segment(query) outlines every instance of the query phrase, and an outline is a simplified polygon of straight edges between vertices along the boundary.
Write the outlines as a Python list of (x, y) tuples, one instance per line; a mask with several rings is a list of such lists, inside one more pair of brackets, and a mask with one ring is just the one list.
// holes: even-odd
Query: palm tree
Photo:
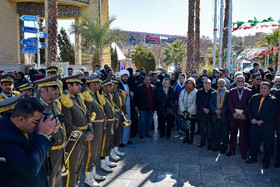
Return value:
[(78, 24), (72, 25), (72, 31), (76, 34), (80, 34), (82, 38), (81, 45), (82, 50), (90, 55), (92, 59), (92, 67), (93, 67), (98, 64), (98, 65), (102, 65), (102, 57), (104, 54), (104, 50), (108, 47), (110, 47), (112, 42), (114, 42), (120, 45), (119, 41), (124, 40), (125, 40), (125, 35), (121, 34), (120, 30), (119, 29), (109, 30), (115, 18), (111, 18), (107, 21), (103, 23), (101, 23), (100, 19), (98, 19), (92, 20), (86, 17), (85, 16), (80, 24)]
[(188, 33), (187, 38), (188, 36), (187, 49), (187, 67), (186, 72), (188, 75), (193, 68), (194, 66), (194, 16), (195, 0), (189, 0), (189, 6), (188, 23)]
[[(226, 4), (224, 16), (224, 26), (225, 28), (228, 27), (229, 11), (229, 0), (225, 0)], [(222, 51), (224, 52), (226, 50), (228, 43), (228, 30), (225, 30), (223, 33), (223, 42)], [(225, 67), (225, 60), (222, 60), (222, 67)]]
[(196, 0), (195, 3), (195, 44), (194, 61), (194, 68), (197, 69), (199, 65), (200, 61), (200, 0)]
[(58, 4), (57, 0), (49, 0), (48, 20), (48, 57), (47, 66), (51, 66), (53, 62), (57, 62), (57, 37), (58, 33), (57, 28), (58, 8)]
[(182, 41), (178, 40), (177, 40), (170, 44), (167, 44), (167, 48), (164, 48), (163, 51), (164, 58), (163, 61), (164, 62), (168, 65), (169, 65), (174, 62), (175, 70), (179, 62), (182, 62), (182, 60), (185, 56), (185, 54), (187, 51), (186, 47), (183, 43), (182, 45)]
[(147, 72), (152, 71), (154, 71), (156, 67), (156, 58), (155, 54), (151, 51), (149, 47), (145, 46), (141, 43), (141, 44), (136, 46), (132, 52), (131, 51), (130, 56), (131, 58), (133, 63), (135, 64), (136, 68), (139, 68), (144, 67)]
[[(260, 47), (280, 47), (280, 30), (278, 27), (273, 33), (266, 35), (264, 35), (264, 36), (266, 40), (266, 42), (259, 42), (256, 44)], [(275, 62), (276, 68), (276, 70), (279, 65), (280, 67), (280, 54), (279, 54), (280, 52), (276, 53), (273, 53), (272, 56), (270, 54), (270, 58), (271, 60), (269, 61)], [(277, 62), (279, 63), (276, 63)]]

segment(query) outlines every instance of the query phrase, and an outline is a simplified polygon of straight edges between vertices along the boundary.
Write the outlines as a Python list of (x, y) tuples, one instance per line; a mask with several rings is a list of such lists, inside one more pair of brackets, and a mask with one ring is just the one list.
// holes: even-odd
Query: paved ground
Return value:
[[(263, 187), (280, 186), (280, 169), (276, 169), (272, 166), (267, 170), (262, 170), (262, 165), (260, 161), (256, 164), (248, 165), (242, 160), (239, 153), (229, 158), (223, 155), (209, 151), (205, 148), (196, 148), (199, 141), (199, 136), (195, 136), (195, 140), (192, 145), (182, 144), (177, 138), (165, 139), (159, 139), (158, 134), (154, 134), (153, 139), (145, 138), (143, 141), (138, 138), (132, 138), (133, 144), (121, 149), (127, 155), (118, 162), (118, 166), (109, 174), (99, 171), (101, 173), (107, 176), (107, 180), (100, 182), (101, 186), (118, 187), (130, 187), (145, 186), (152, 187), (157, 186), (162, 187), (179, 186), (223, 186), (232, 186), (243, 187), (241, 186)], [(82, 181), (80, 186), (84, 186)], [(175, 135), (175, 129), (172, 134)], [(273, 157), (272, 163), (275, 162)], [(84, 176), (81, 177), (83, 182)]]

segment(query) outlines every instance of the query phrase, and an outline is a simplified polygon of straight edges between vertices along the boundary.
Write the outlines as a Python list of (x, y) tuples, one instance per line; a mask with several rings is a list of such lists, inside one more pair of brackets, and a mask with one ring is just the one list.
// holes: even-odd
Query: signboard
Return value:
[(41, 32), (39, 32), (39, 37), (42, 38), (47, 38), (48, 37), (47, 33)]
[(38, 21), (38, 17), (36, 16), (27, 15), (23, 15), (19, 18), (23, 21)]
[(44, 49), (46, 48), (46, 44), (45, 43), (41, 43), (40, 41), (39, 46), (39, 48)]
[(23, 45), (33, 46), (36, 47), (38, 45), (37, 40), (23, 39), (19, 42)]
[(24, 28), (23, 26), (21, 30), (24, 32), (31, 33), (35, 33), (36, 34), (38, 30), (37, 28), (32, 27), (28, 27), (24, 26)]
[(22, 50), (23, 53), (38, 53), (39, 51), (40, 50), (36, 47), (24, 47)]

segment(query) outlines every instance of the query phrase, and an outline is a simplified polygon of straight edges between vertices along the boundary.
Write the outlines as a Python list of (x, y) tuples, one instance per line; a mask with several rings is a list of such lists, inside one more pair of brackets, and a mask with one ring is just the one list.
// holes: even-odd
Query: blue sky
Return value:
[[(110, 16), (116, 16), (117, 19), (112, 26), (131, 31), (137, 31), (157, 33), (187, 35), (188, 9), (188, 0), (109, 0), (109, 8)], [(280, 0), (233, 0), (233, 22), (240, 21), (247, 21), (256, 17), (259, 21), (271, 17), (275, 20), (279, 20), (280, 18), (279, 10), (280, 6)], [(214, 12), (214, 0), (200, 0), (201, 36), (204, 35), (213, 38)], [(234, 35), (249, 35), (255, 33), (248, 30), (244, 32), (240, 31), (235, 32)], [(271, 31), (266, 29), (259, 29), (259, 31)], [(220, 0), (218, 0), (218, 4), (220, 4)]]

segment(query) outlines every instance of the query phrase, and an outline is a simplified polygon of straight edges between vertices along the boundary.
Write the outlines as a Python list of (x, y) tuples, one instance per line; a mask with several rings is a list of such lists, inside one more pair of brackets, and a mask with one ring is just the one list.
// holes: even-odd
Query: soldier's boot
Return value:
[(101, 164), (100, 168), (107, 172), (112, 172), (113, 171), (112, 168), (111, 168), (106, 164), (106, 160), (105, 159), (101, 159)]
[(115, 154), (121, 157), (125, 156), (125, 153), (119, 151), (118, 148), (119, 147), (116, 147), (113, 149)]
[(89, 186), (92, 187), (99, 187), (100, 186), (95, 180), (93, 177), (91, 172), (85, 172), (85, 179), (84, 183)]
[(117, 163), (113, 162), (112, 163), (109, 159), (109, 156), (106, 156), (105, 159), (106, 165), (110, 167), (116, 167), (117, 165)]
[(119, 156), (115, 154), (114, 150), (112, 149), (110, 153), (111, 158), (115, 161), (119, 161), (120, 159), (120, 157)]
[[(100, 175), (96, 172), (96, 167), (93, 167), (92, 175), (95, 180), (105, 180), (106, 178), (106, 176)], [(111, 168), (110, 167), (110, 169), (111, 169)]]

